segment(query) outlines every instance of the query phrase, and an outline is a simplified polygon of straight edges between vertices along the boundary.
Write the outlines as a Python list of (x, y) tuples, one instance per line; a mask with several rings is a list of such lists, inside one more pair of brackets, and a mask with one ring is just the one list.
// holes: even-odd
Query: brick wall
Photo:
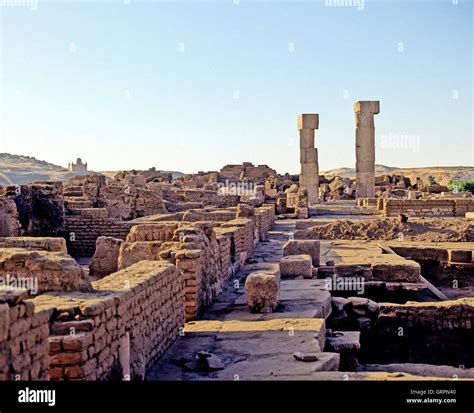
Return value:
[(49, 311), (36, 309), (32, 301), (27, 299), (29, 294), (24, 290), (1, 290), (0, 295), (0, 380), (48, 380), (49, 359), (48, 355), (49, 347), (47, 339), (49, 332), (48, 322), (49, 318)]
[(468, 367), (474, 367), (474, 336), (473, 332), (474, 320), (474, 298), (463, 298), (457, 300), (438, 302), (408, 302), (404, 304), (381, 303), (379, 310), (379, 316), (371, 332), (373, 335), (371, 340), (365, 340), (368, 346), (367, 350), (375, 357), (377, 362), (407, 362), (456, 365), (462, 364)]
[(92, 283), (95, 291), (88, 293), (50, 293), (39, 296), (32, 300), (38, 309), (51, 311), (49, 343), (49, 373), (51, 380), (92, 380), (115, 379), (122, 380), (128, 372), (128, 365), (131, 379), (144, 377), (146, 370), (168, 349), (178, 336), (180, 329), (184, 324), (184, 286), (182, 274), (174, 265), (161, 261), (143, 261)]
[(474, 199), (466, 198), (468, 199), (422, 199), (414, 200), (389, 198), (383, 200), (381, 204), (378, 204), (378, 208), (382, 207), (383, 211), (386, 216), (394, 216), (402, 213), (414, 216), (464, 216), (465, 212), (474, 212)]
[(117, 221), (108, 217), (106, 209), (100, 208), (88, 208), (75, 210), (73, 215), (68, 215), (65, 217), (68, 245), (68, 249), (71, 255), (75, 257), (91, 257), (94, 253), (97, 238), (101, 236), (108, 236), (121, 239), (125, 239), (130, 229), (133, 224), (127, 221)]

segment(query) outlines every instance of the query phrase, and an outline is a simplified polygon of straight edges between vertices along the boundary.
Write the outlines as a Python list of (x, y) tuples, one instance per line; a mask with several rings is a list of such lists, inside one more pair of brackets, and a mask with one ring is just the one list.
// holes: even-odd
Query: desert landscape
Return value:
[(472, 410), (471, 388), (474, 383), (474, 137), (472, 127), (472, 1), (427, 0), (422, 2), (353, 0), (277, 1), (84, 1), (0, 0), (0, 394), (0, 413), (25, 409), (96, 410), (123, 408), (137, 412), (149, 402), (156, 409), (282, 408), (295, 413), (300, 405), (315, 407), (413, 410), (448, 405)]
[[(424, 168), (407, 170), (375, 166), (374, 117), (379, 111), (379, 101), (356, 101), (356, 170), (320, 174), (314, 136), (319, 124), (319, 114), (300, 114), (296, 120), (300, 138), (300, 175), (280, 174), (268, 165), (232, 164), (215, 171), (184, 174), (155, 169), (93, 173), (80, 158), (64, 169), (30, 157), (2, 154), (2, 176), (10, 182), (0, 186), (0, 274), (4, 280), (2, 292), (1, 379), (9, 380), (163, 380), (365, 380), (474, 378), (473, 328), (474, 318), (473, 260), (474, 240), (474, 197), (467, 189), (473, 168)], [(21, 183), (39, 177), (49, 180)]]

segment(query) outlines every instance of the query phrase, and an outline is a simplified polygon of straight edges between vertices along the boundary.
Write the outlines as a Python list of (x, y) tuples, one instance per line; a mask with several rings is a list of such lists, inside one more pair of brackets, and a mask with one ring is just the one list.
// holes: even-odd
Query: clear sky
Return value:
[(380, 100), (381, 112), (376, 118), (376, 163), (397, 166), (474, 165), (472, 85), (473, 2), (469, 0), (398, 1), (394, 0), (248, 1), (140, 1), (136, 0), (82, 1), (0, 0), (1, 26), (0, 152), (28, 155), (62, 165), (80, 156), (94, 170), (159, 168), (187, 172), (218, 169), (225, 164), (247, 162), (267, 164), (281, 172), (299, 173), (298, 133), (295, 126), (298, 113), (320, 113), (320, 128), (316, 136), (321, 170), (355, 166), (353, 101), (360, 100)]

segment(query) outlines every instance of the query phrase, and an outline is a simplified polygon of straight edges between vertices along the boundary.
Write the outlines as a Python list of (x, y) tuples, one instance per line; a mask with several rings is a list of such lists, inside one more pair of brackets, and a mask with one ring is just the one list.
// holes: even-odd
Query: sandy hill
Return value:
[[(66, 181), (72, 176), (82, 174), (80, 173), (71, 173), (65, 168), (30, 156), (16, 155), (5, 153), (0, 153), (0, 185), (17, 185), (26, 184), (37, 181)], [(105, 176), (113, 177), (119, 171), (102, 172)], [(170, 171), (175, 179), (183, 175), (181, 172), (174, 171)]]
[[(415, 183), (418, 176), (425, 181), (430, 175), (434, 177), (436, 181), (442, 185), (446, 185), (453, 178), (464, 180), (474, 180), (474, 167), (466, 166), (440, 166), (413, 168), (408, 168), (392, 167), (381, 165), (376, 165), (376, 175), (385, 175), (399, 174), (410, 178), (413, 183)], [(321, 175), (332, 176), (355, 177), (355, 172), (354, 168), (338, 168), (332, 170), (321, 172)]]
[(39, 160), (33, 157), (20, 155), (16, 155), (5, 153), (0, 153), (0, 185), (11, 184), (23, 184), (35, 181), (52, 180), (61, 180), (63, 175), (67, 175), (68, 173), (67, 169), (57, 165), (55, 165), (43, 160)]

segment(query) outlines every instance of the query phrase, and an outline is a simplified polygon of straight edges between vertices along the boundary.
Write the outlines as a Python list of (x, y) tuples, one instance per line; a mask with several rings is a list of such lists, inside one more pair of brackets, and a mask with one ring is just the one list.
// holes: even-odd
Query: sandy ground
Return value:
[(304, 230), (300, 230), (295, 233), (295, 238), (304, 239), (327, 239), (331, 240), (335, 239), (354, 240), (390, 240), (399, 239), (409, 241), (426, 241), (439, 242), (448, 241), (452, 242), (469, 241), (474, 241), (474, 221), (464, 218), (444, 218), (410, 218), (408, 222), (404, 223), (399, 222), (398, 218), (384, 218), (367, 220), (363, 219), (350, 220), (348, 219), (340, 219), (333, 222), (308, 228)]

